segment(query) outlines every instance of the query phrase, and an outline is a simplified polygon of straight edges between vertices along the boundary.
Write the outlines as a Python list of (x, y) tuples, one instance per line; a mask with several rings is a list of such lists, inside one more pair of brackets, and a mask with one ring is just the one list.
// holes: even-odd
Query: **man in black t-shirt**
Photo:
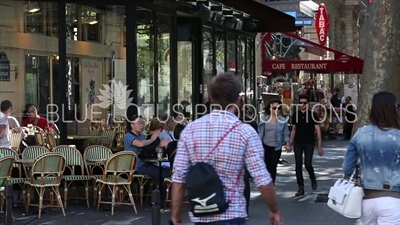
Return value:
[(324, 153), (322, 146), (322, 137), (320, 128), (318, 115), (314, 112), (311, 111), (308, 107), (308, 96), (304, 95), (299, 96), (300, 109), (295, 111), (292, 115), (292, 127), (290, 140), (290, 144), (294, 144), (295, 163), (297, 183), (299, 188), (295, 196), (300, 196), (304, 195), (303, 161), (303, 152), (305, 158), (304, 163), (310, 177), (312, 185), (312, 189), (315, 190), (317, 189), (317, 182), (312, 163), (313, 156), (314, 152), (315, 140), (315, 131), (317, 132), (318, 144), (318, 153), (321, 157)]

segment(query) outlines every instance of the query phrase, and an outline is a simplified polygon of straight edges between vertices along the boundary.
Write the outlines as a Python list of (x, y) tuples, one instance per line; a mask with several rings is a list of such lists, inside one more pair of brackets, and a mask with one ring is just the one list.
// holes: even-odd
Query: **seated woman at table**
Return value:
[(54, 131), (57, 133), (59, 133), (58, 127), (54, 124), (50, 122), (45, 118), (39, 115), (38, 116), (38, 112), (34, 104), (28, 103), (25, 107), (24, 113), (28, 116), (24, 118), (22, 122), (25, 127), (29, 125), (27, 124), (31, 124), (40, 128), (47, 132), (50, 131)]
[[(150, 145), (157, 140), (161, 130), (154, 131), (151, 136), (150, 139), (146, 140), (146, 136), (141, 133), (144, 131), (144, 122), (141, 116), (133, 116), (130, 121), (127, 122), (127, 133), (124, 138), (124, 149), (128, 151), (132, 151), (138, 156), (138, 160), (136, 168), (136, 171), (138, 174), (147, 175), (158, 180), (161, 178), (159, 178), (160, 168), (152, 163), (144, 161), (140, 157), (142, 149), (145, 149), (145, 147)], [(168, 168), (162, 168), (162, 179), (170, 176), (170, 172)], [(162, 182), (161, 195), (161, 199), (165, 199), (165, 193), (166, 187), (164, 182)], [(169, 142), (167, 141), (160, 141), (158, 147), (165, 147)]]

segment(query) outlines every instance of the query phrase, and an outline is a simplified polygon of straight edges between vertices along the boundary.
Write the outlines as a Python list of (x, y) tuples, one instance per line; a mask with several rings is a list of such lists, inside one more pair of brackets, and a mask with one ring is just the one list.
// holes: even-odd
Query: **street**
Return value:
[[(294, 169), (294, 155), (283, 152), (282, 158), (288, 162), (279, 166), (276, 187), (277, 195), (285, 225), (359, 225), (358, 221), (351, 219), (346, 219), (333, 211), (324, 203), (318, 203), (314, 202), (318, 194), (327, 194), (331, 185), (341, 176), (341, 165), (346, 148), (347, 141), (334, 140), (322, 142), (326, 155), (322, 157), (314, 155), (314, 166), (318, 181), (318, 189), (313, 192), (311, 186), (306, 170), (304, 168), (305, 186), (306, 194), (302, 197), (294, 197), (297, 187)], [(151, 225), (151, 208), (148, 201), (142, 207), (137, 201), (138, 215), (134, 214), (132, 208), (125, 206), (122, 211), (116, 208), (114, 216), (111, 216), (109, 212), (96, 212), (92, 206), (88, 209), (82, 204), (77, 205), (69, 204), (66, 217), (62, 217), (61, 213), (57, 210), (52, 213), (46, 214), (40, 219), (36, 219), (36, 216), (32, 216), (31, 219), (23, 220), (18, 219), (16, 224), (29, 224), (34, 225), (43, 224), (77, 224), (84, 225), (88, 224), (115, 225), (135, 224), (146, 225)], [(252, 199), (250, 205), (250, 219), (245, 222), (249, 225), (266, 225), (269, 211), (265, 203), (262, 201), (256, 188), (252, 186)], [(168, 220), (170, 216), (170, 210), (165, 210), (161, 216), (162, 220), (161, 224), (168, 224)], [(185, 206), (183, 217), (185, 225), (191, 224), (188, 218)], [(16, 217), (21, 217), (21, 213), (14, 212)]]

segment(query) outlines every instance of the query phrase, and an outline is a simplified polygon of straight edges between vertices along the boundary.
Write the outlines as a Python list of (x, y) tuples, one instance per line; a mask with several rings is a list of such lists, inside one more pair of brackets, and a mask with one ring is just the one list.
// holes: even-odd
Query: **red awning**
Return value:
[(360, 74), (363, 70), (364, 61), (356, 57), (351, 56), (333, 49), (331, 49), (308, 40), (297, 36), (290, 33), (281, 33), (284, 35), (297, 40), (297, 44), (304, 48), (306, 52), (320, 56), (329, 52), (333, 53), (335, 59), (331, 60), (290, 60), (278, 59), (274, 60), (270, 59), (267, 55), (267, 46), (266, 42), (271, 41), (271, 35), (264, 35), (262, 42), (262, 64), (263, 72), (274, 71), (280, 70), (281, 71), (309, 71), (323, 73), (338, 72)]

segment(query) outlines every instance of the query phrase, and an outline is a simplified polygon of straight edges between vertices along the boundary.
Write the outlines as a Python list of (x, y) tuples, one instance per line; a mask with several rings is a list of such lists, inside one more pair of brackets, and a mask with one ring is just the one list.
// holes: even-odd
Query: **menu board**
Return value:
[(10, 62), (5, 52), (0, 52), (0, 81), (10, 81)]

